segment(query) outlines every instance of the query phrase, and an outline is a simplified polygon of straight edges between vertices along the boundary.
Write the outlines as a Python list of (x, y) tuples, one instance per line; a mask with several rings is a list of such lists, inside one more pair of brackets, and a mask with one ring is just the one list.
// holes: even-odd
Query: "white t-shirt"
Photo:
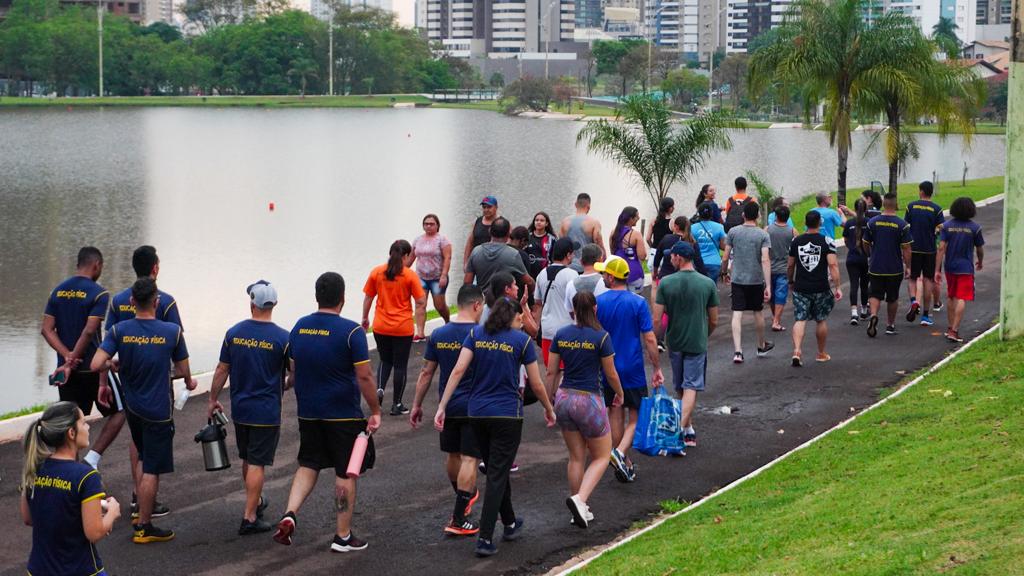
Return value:
[(605, 284), (601, 274), (597, 272), (580, 275), (572, 282), (567, 286), (564, 301), (564, 306), (567, 314), (572, 314), (573, 308), (572, 299), (577, 293), (576, 285), (578, 281), (591, 278), (596, 277), (596, 282), (594, 286), (593, 292), (596, 297), (609, 290)]
[[(556, 274), (549, 291), (548, 271), (547, 267), (538, 274), (534, 295), (535, 303), (542, 305), (541, 324), (541, 338), (550, 340), (560, 328), (572, 324), (573, 320), (561, 304), (564, 300), (567, 286), (571, 284), (579, 274), (574, 270), (566, 266)], [(546, 293), (547, 301), (543, 301)]]

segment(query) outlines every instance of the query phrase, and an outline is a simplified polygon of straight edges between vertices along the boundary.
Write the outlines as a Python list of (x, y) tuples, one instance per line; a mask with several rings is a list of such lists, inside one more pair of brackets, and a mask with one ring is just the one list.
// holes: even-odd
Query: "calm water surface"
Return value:
[[(56, 361), (37, 331), (49, 290), (72, 272), (77, 248), (90, 243), (102, 249), (107, 263), (100, 283), (115, 293), (131, 283), (130, 253), (141, 243), (154, 244), (161, 257), (160, 287), (177, 297), (195, 372), (214, 368), (224, 330), (249, 314), (244, 286), (262, 277), (276, 284), (281, 300), (274, 319), (288, 329), (298, 317), (314, 309), (313, 280), (325, 270), (339, 271), (348, 283), (347, 317), (359, 317), (362, 285), (371, 266), (385, 261), (391, 241), (420, 234), (420, 220), (427, 211), (437, 213), (460, 261), (462, 245), (483, 194), (498, 195), (502, 212), (516, 224), (527, 224), (535, 211), (544, 209), (557, 221), (569, 213), (576, 194), (586, 191), (594, 197), (594, 214), (610, 229), (623, 205), (635, 205), (649, 218), (653, 202), (617, 167), (575, 146), (579, 123), (514, 119), (488, 112), (445, 110), (263, 110), (141, 109), (137, 110), (7, 111), (0, 113), (0, 345), (0, 413), (57, 398), (45, 382)], [(702, 182), (714, 182), (721, 192), (731, 191), (732, 178), (752, 168), (792, 198), (835, 187), (835, 158), (823, 133), (794, 130), (754, 130), (734, 135), (735, 150), (716, 156), (690, 186), (678, 185), (673, 194), (690, 214), (696, 190)], [(962, 151), (959, 140), (920, 134), (921, 158), (909, 168), (906, 180), (959, 178), (966, 160), (971, 178), (1003, 174), (1006, 144), (1002, 136), (976, 136), (971, 151)], [(885, 179), (885, 164), (878, 152), (862, 157), (868, 137), (856, 134), (849, 176), (851, 184)]]

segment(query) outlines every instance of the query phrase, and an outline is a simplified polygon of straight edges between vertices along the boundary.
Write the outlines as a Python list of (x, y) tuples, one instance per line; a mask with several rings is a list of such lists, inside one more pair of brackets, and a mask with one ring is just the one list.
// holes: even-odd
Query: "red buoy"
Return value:
[(274, 202), (270, 202), (268, 207), (270, 211), (274, 211), (275, 209), (275, 204)]

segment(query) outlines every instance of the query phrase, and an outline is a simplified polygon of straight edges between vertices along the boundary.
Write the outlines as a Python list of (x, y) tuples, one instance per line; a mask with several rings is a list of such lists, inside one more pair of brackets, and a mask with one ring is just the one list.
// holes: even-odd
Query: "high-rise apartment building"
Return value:
[(576, 18), (575, 3), (571, 0), (422, 0), (418, 8), (421, 32), (429, 40), (441, 43), (445, 50), (454, 56), (487, 55), (494, 57), (508, 57), (523, 53), (534, 53), (546, 51), (559, 52), (564, 44), (573, 42)]
[(602, 0), (575, 0), (575, 28), (600, 28), (603, 20), (603, 4)]
[(726, 12), (726, 33), (725, 48), (727, 53), (744, 53), (748, 51), (750, 43), (760, 35), (774, 27), (780, 25), (791, 6), (791, 0), (728, 0)]
[(699, 50), (700, 8), (700, 0), (648, 0), (644, 8), (644, 15), (647, 40), (663, 49), (678, 52), (685, 57), (696, 58)]
[(1011, 24), (1012, 19), (1012, 0), (977, 0), (976, 14), (976, 24), (983, 25)]

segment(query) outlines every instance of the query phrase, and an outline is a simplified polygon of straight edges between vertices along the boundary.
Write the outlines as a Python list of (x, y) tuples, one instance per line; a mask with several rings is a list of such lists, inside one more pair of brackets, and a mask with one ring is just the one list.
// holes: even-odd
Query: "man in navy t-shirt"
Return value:
[(173, 448), (174, 427), (172, 416), (171, 364), (176, 375), (185, 379), (188, 390), (194, 390), (197, 383), (191, 376), (188, 361), (188, 353), (180, 326), (156, 319), (158, 292), (155, 281), (149, 277), (138, 279), (132, 287), (132, 303), (136, 309), (136, 318), (117, 324), (109, 330), (92, 362), (93, 370), (109, 369), (111, 356), (118, 355), (129, 428), (140, 459), (141, 471), (136, 489), (138, 497), (138, 520), (133, 526), (133, 542), (142, 544), (172, 540), (175, 535), (172, 531), (155, 527), (151, 522), (160, 475), (173, 472)]
[(217, 398), (230, 377), (231, 412), (234, 425), (239, 456), (243, 463), (243, 479), (246, 491), (246, 502), (243, 518), (238, 532), (241, 536), (271, 531), (272, 526), (261, 518), (267, 502), (262, 498), (265, 466), (272, 466), (279, 439), (282, 392), (287, 386), (284, 376), (289, 366), (288, 356), (289, 332), (272, 322), (272, 311), (278, 300), (275, 288), (263, 279), (246, 288), (250, 303), (251, 318), (238, 323), (228, 330), (222, 344), (219, 363), (214, 373), (209, 398), (208, 417), (212, 418), (216, 411), (224, 411)]
[(930, 315), (932, 295), (934, 288), (933, 283), (936, 267), (936, 239), (937, 229), (944, 221), (943, 209), (939, 205), (931, 201), (934, 189), (932, 182), (924, 181), (919, 184), (919, 199), (908, 203), (904, 219), (909, 224), (912, 238), (909, 292), (910, 296), (911, 306), (907, 314), (907, 322), (913, 322), (922, 308), (917, 299), (918, 294), (917, 281), (921, 278), (923, 293), (922, 299), (924, 304), (921, 325), (926, 326), (933, 325)]
[[(461, 380), (448, 405), (443, 429), (440, 433), (440, 449), (447, 454), (446, 471), (456, 495), (452, 518), (443, 530), (450, 535), (473, 535), (479, 531), (478, 526), (468, 519), (473, 505), (479, 497), (477, 486), (477, 471), (480, 455), (468, 415), (468, 399), (472, 388), (473, 371), (471, 366)], [(458, 313), (450, 323), (433, 331), (429, 337), (424, 355), (424, 364), (417, 383), (410, 419), (413, 428), (418, 428), (422, 422), (422, 405), (435, 372), (439, 368), (439, 397), (443, 395), (449, 381), (449, 377), (457, 362), (464, 342), (472, 329), (478, 323), (484, 307), (484, 297), (479, 287), (465, 284), (459, 291), (457, 299)]]
[[(377, 385), (371, 369), (366, 333), (359, 324), (340, 316), (344, 303), (344, 279), (336, 272), (326, 272), (316, 280), (315, 291), (319, 310), (298, 320), (290, 334), (289, 347), (299, 423), (300, 446), (298, 456), (299, 467), (295, 474), (285, 514), (278, 523), (274, 540), (290, 546), (296, 525), (296, 514), (316, 484), (320, 470), (333, 467), (335, 474), (335, 503), (337, 526), (331, 550), (337, 552), (364, 550), (369, 544), (354, 535), (350, 529), (356, 494), (356, 478), (348, 475), (347, 471), (357, 438), (363, 433), (373, 434), (380, 427), (380, 408), (376, 391)], [(375, 456), (372, 438), (370, 437), (359, 474), (373, 467)], [(369, 418), (365, 417), (359, 397), (366, 401), (371, 413)]]
[(595, 269), (604, 273), (609, 290), (597, 297), (597, 308), (598, 320), (611, 337), (612, 346), (615, 351), (615, 366), (620, 378), (624, 394), (622, 406), (613, 406), (614, 393), (606, 382), (604, 388), (605, 400), (609, 410), (613, 446), (611, 462), (614, 467), (616, 478), (621, 482), (631, 482), (635, 480), (635, 472), (627, 453), (633, 442), (641, 399), (649, 394), (644, 361), (643, 347), (654, 369), (652, 380), (654, 386), (661, 386), (664, 380), (658, 359), (659, 355), (650, 311), (644, 298), (627, 290), (628, 264), (620, 258), (612, 258), (603, 263), (595, 264)]
[(885, 332), (888, 336), (897, 334), (895, 325), (901, 283), (904, 278), (910, 275), (909, 267), (912, 239), (909, 225), (896, 215), (898, 202), (896, 193), (888, 193), (883, 200), (883, 213), (869, 221), (864, 231), (864, 242), (870, 246), (869, 274), (870, 280), (870, 296), (869, 303), (871, 315), (867, 332), (871, 338), (877, 335), (878, 313), (882, 299), (887, 303), (887, 323)]
[(51, 348), (57, 353), (57, 368), (53, 376), (61, 400), (75, 402), (86, 415), (90, 414), (94, 401), (102, 415), (108, 417), (92, 448), (84, 460), (96, 469), (104, 451), (116, 437), (125, 422), (120, 391), (110, 389), (106, 371), (91, 371), (91, 362), (101, 338), (101, 327), (109, 299), (109, 293), (97, 283), (103, 269), (103, 256), (95, 247), (83, 247), (78, 254), (76, 274), (65, 280), (51, 292), (42, 321), (42, 335)]

